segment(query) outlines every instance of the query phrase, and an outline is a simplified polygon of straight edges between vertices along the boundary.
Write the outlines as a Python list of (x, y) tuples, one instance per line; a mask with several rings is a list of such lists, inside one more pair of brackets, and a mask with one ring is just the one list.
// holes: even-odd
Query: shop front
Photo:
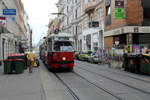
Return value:
[(102, 48), (103, 44), (102, 33), (99, 32), (101, 31), (97, 28), (90, 28), (88, 29), (83, 31), (82, 38), (82, 50), (86, 52), (89, 51), (96, 51), (99, 49), (97, 48)]
[(124, 27), (123, 27), (112, 30), (104, 32), (104, 40), (105, 44), (104, 42), (105, 47), (116, 46), (118, 47), (119, 45), (119, 47), (125, 45), (142, 45), (146, 46), (146, 45), (150, 44), (150, 27), (148, 26), (126, 26)]

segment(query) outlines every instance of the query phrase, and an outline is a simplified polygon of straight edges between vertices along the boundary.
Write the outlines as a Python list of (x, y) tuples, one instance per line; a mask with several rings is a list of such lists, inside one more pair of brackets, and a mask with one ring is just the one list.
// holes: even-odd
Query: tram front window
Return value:
[(73, 48), (71, 43), (69, 42), (55, 42), (54, 45), (54, 50), (57, 51), (65, 51), (63, 52), (73, 51)]

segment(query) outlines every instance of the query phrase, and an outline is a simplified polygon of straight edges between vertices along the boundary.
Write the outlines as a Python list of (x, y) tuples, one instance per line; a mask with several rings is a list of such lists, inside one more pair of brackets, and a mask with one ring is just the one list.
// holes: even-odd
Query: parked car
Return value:
[(91, 53), (91, 56), (89, 56), (88, 61), (92, 63), (101, 63), (101, 60), (98, 55), (98, 52), (95, 52)]
[(79, 56), (79, 60), (86, 61), (88, 61), (89, 57), (90, 56), (92, 52), (83, 52), (85, 53), (80, 53)]

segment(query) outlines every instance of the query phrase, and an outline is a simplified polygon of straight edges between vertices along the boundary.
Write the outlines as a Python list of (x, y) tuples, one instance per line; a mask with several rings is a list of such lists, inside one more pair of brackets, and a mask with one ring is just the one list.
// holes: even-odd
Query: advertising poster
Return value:
[(133, 53), (136, 54), (140, 54), (140, 46), (138, 45), (133, 45)]
[(125, 9), (123, 8), (115, 8), (114, 11), (114, 17), (117, 19), (124, 19), (125, 17)]

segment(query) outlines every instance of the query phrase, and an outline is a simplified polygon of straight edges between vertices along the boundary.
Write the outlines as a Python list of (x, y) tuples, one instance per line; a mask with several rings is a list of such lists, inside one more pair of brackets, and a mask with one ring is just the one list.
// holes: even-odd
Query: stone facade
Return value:
[[(150, 7), (148, 6), (149, 2), (147, 0), (60, 0), (59, 3), (61, 6), (61, 10), (59, 6), (59, 11), (60, 13), (64, 13), (65, 17), (62, 17), (62, 21), (61, 25), (63, 30), (69, 32), (74, 35), (75, 43), (75, 47), (77, 51), (95, 51), (100, 48), (100, 49), (106, 47), (113, 47), (118, 41), (120, 45), (135, 44), (144, 44), (144, 38), (143, 40), (144, 35), (148, 36), (150, 35), (146, 33), (149, 33), (150, 27), (150, 18), (149, 13)], [(116, 18), (116, 8), (118, 9), (123, 8), (124, 14), (124, 18)], [(121, 5), (117, 5), (117, 1), (121, 2)], [(135, 39), (137, 36), (139, 40)]]
[[(1, 26), (0, 37), (0, 60), (7, 58), (8, 55), (12, 53), (16, 53), (19, 52), (19, 44), (20, 46), (23, 38), (24, 40), (24, 36), (28, 36), (24, 34), (26, 34), (25, 27), (24, 23), (28, 22), (24, 20), (24, 8), (22, 2), (21, 4), (21, 0), (1, 0), (0, 3), (0, 14), (1, 16), (6, 18), (6, 26), (2, 28)], [(16, 15), (6, 15), (4, 16), (2, 12), (3, 9), (16, 9)]]

